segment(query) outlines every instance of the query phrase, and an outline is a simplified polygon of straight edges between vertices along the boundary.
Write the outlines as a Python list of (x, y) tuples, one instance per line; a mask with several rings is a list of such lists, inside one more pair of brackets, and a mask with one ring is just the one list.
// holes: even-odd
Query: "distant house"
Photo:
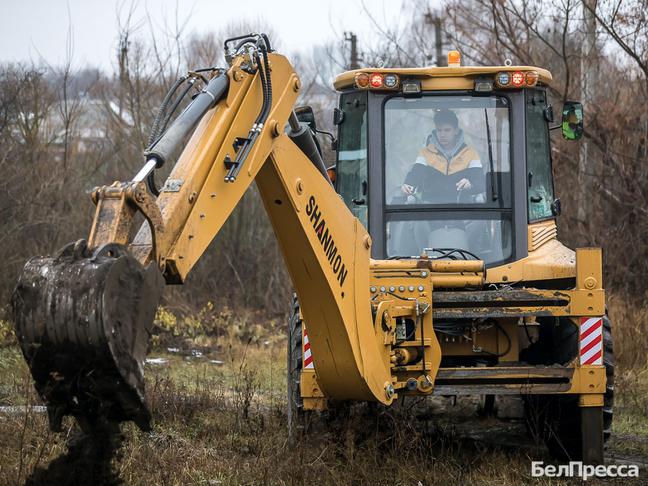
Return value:
[[(118, 106), (113, 100), (107, 103), (103, 100), (83, 95), (68, 102), (71, 119), (67, 134), (68, 154), (82, 154), (101, 147), (105, 144), (108, 133), (108, 128), (114, 117), (120, 118), (123, 123), (128, 126), (133, 126), (133, 118), (126, 112), (122, 111), (120, 116)], [(66, 137), (65, 121), (60, 110), (51, 110), (45, 129), (55, 135), (50, 138), (51, 144), (60, 150), (55, 150), (55, 157), (58, 159), (62, 158), (65, 149)]]

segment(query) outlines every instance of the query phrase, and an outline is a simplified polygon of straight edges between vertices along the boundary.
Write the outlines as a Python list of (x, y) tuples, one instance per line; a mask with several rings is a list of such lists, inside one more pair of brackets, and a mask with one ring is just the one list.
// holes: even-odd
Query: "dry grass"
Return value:
[[(174, 326), (168, 326), (159, 342), (203, 351), (200, 356), (158, 348), (150, 355), (167, 361), (162, 364), (147, 364), (147, 391), (154, 418), (154, 432), (142, 433), (131, 424), (123, 427), (123, 443), (112, 465), (115, 476), (126, 484), (420, 484), (529, 484), (531, 459), (550, 461), (542, 447), (535, 446), (518, 431), (501, 439), (494, 438), (504, 427), (487, 421), (475, 426), (485, 428), (484, 439), (472, 440), (452, 424), (466, 421), (465, 417), (446, 416), (417, 421), (407, 403), (393, 410), (371, 410), (365, 406), (354, 406), (332, 423), (316, 420), (311, 432), (292, 446), (287, 441), (285, 401), (285, 342), (278, 338), (267, 340), (265, 335), (253, 337), (243, 318), (235, 335), (221, 330), (212, 335), (173, 336)], [(637, 355), (642, 344), (640, 320), (635, 316), (648, 314), (642, 309), (632, 318), (620, 299), (611, 299), (610, 311), (615, 323), (616, 348), (619, 359), (615, 428), (611, 456), (636, 457), (648, 463), (648, 372)], [(77, 434), (71, 420), (65, 422), (65, 434), (49, 434), (45, 414), (28, 409), (17, 413), (0, 414), (0, 483), (23, 484), (30, 478), (53, 478), (53, 465), (66, 458), (68, 442)], [(29, 373), (15, 344), (0, 348), (0, 405), (37, 404)], [(80, 477), (73, 471), (74, 464), (63, 461), (73, 482)], [(514, 426), (506, 422), (507, 431)]]
[(612, 323), (616, 363), (615, 384), (615, 406), (614, 433), (610, 446), (617, 455), (648, 458), (648, 352), (648, 305), (643, 301), (623, 295), (608, 294), (608, 310)]
[(648, 301), (626, 295), (608, 293), (607, 300), (608, 311), (612, 324), (615, 355), (618, 366), (623, 370), (644, 370), (648, 365), (648, 321)]
[[(213, 356), (200, 359), (186, 359), (177, 355), (157, 354), (169, 361), (164, 365), (149, 365), (147, 383), (155, 424), (154, 433), (142, 433), (131, 425), (124, 427), (124, 439), (118, 459), (112, 462), (117, 474), (126, 484), (311, 484), (412, 484), (443, 481), (449, 484), (518, 484), (529, 480), (529, 452), (481, 444), (443, 434), (434, 424), (405, 420), (406, 410), (371, 414), (363, 407), (356, 407), (326, 430), (316, 423), (313, 432), (291, 446), (287, 441), (284, 392), (285, 386), (284, 346), (236, 345), (221, 349), (222, 365), (212, 363)], [(35, 469), (42, 472), (56, 458), (65, 453), (67, 440), (76, 434), (71, 421), (66, 422), (65, 434), (48, 433), (45, 413), (26, 412), (0, 416), (0, 477), (9, 484), (23, 484)], [(16, 348), (3, 348), (2, 353), (2, 384), (4, 403), (21, 404), (36, 402), (26, 369)]]

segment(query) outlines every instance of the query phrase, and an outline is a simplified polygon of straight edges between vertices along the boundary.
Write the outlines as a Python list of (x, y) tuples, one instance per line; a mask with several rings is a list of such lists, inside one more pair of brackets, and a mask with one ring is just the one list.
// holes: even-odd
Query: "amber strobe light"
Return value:
[(535, 86), (537, 83), (539, 76), (538, 72), (533, 71), (531, 71), (526, 73), (526, 85), (529, 86)]
[(460, 67), (461, 65), (461, 56), (459, 51), (453, 50), (449, 51), (447, 55), (448, 67)]

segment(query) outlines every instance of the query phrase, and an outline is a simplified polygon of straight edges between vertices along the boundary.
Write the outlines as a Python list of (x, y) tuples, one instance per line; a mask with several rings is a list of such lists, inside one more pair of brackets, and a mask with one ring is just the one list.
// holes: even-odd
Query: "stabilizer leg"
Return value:
[(582, 460), (584, 464), (596, 465), (600, 465), (604, 463), (604, 448), (603, 425), (603, 411), (602, 407), (580, 407), (581, 415), (582, 451)]

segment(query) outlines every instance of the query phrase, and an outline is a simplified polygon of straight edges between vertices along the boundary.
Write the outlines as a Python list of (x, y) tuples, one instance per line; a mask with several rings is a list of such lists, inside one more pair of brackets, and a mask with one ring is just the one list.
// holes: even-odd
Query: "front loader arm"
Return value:
[[(51, 428), (59, 428), (62, 415), (71, 414), (85, 421), (101, 416), (111, 421), (133, 420), (146, 429), (150, 416), (144, 403), (143, 362), (154, 313), (161, 294), (160, 274), (167, 283), (182, 283), (227, 219), (251, 183), (256, 181), (296, 289), (309, 330), (320, 386), (332, 398), (392, 402), (389, 346), (376, 338), (369, 294), (370, 237), (365, 229), (346, 207), (320, 169), (284, 131), (300, 89), (300, 80), (285, 57), (269, 52), (263, 66), (248, 52), (235, 56), (227, 73), (228, 90), (202, 118), (156, 199), (146, 188), (144, 179), (158, 162), (152, 158), (133, 181), (99, 188), (92, 195), (97, 207), (89, 240), (68, 246), (57, 258), (34, 259), (27, 264), (12, 300), (18, 337), (40, 393), (49, 407)], [(135, 215), (140, 211), (146, 220), (133, 239), (129, 238)], [(52, 313), (52, 301), (59, 307)]]

